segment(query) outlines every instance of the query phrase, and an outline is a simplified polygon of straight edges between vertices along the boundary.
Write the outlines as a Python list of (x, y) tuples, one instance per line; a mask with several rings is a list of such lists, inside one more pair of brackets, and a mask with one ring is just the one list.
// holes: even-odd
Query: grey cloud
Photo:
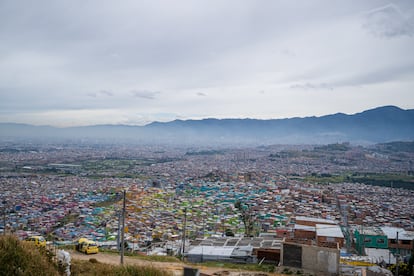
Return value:
[(301, 83), (295, 84), (290, 86), (291, 89), (295, 89), (310, 90), (321, 90), (319, 89), (326, 90), (333, 90), (333, 86), (329, 84), (325, 83), (311, 83), (307, 82), (305, 83)]
[(100, 92), (99, 90), (99, 94), (107, 96), (113, 96), (114, 94), (110, 91), (105, 90), (101, 90)]
[[(346, 1), (330, 1), (322, 0), (302, 1), (300, 7), (291, 1), (257, 1), (221, 0), (201, 1), (181, 0), (172, 2), (167, 0), (136, 1), (126, 0), (121, 4), (109, 1), (66, 1), (42, 0), (40, 4), (34, 1), (1, 0), (0, 5), (0, 38), (0, 87), (0, 111), (65, 110), (74, 108), (152, 110), (154, 104), (186, 118), (194, 115), (187, 110), (194, 109), (193, 99), (198, 97), (196, 112), (213, 118), (211, 103), (218, 100), (223, 103), (234, 99), (233, 88), (240, 89), (239, 101), (247, 101), (253, 94), (258, 102), (250, 107), (259, 114), (264, 112), (260, 104), (267, 104), (279, 88), (288, 84), (302, 96), (311, 90), (323, 89), (327, 91), (336, 87), (369, 83), (399, 78), (413, 73), (411, 52), (412, 36), (412, 0), (397, 0), (402, 12), (392, 5), (373, 10), (377, 6), (384, 5), (387, 0), (369, 1), (352, 0)], [(381, 47), (377, 47), (378, 40), (375, 36), (391, 37), (404, 36), (400, 41), (384, 40)], [(404, 80), (398, 84), (409, 90), (412, 84)], [(365, 30), (360, 27), (361, 11), (369, 11), (363, 15)], [(243, 114), (244, 110), (237, 110), (234, 104), (235, 114)], [(277, 72), (274, 81), (272, 72)], [(206, 101), (212, 94), (216, 96)]]
[(291, 89), (312, 90), (333, 90), (336, 88), (350, 86), (357, 86), (374, 84), (378, 83), (382, 83), (399, 79), (409, 76), (414, 74), (414, 64), (406, 63), (408, 64), (401, 64), (393, 66), (389, 66), (381, 68), (366, 70), (362, 72), (355, 72), (347, 76), (337, 80), (333, 80), (328, 83), (313, 83), (311, 82), (297, 83), (290, 86)]
[(363, 26), (365, 28), (373, 35), (379, 37), (392, 38), (402, 36), (414, 36), (414, 15), (412, 10), (409, 10), (404, 13), (394, 4), (390, 4), (370, 11), (365, 15)]
[(86, 94), (91, 97), (96, 98), (100, 96), (107, 96), (111, 97), (115, 95), (110, 91), (104, 90), (100, 90), (100, 91), (92, 93)]
[(284, 49), (281, 51), (281, 55), (282, 54), (289, 57), (295, 57), (296, 55), (294, 51), (288, 49)]
[(403, 64), (405, 65), (391, 66), (375, 70), (368, 71), (361, 73), (352, 75), (349, 77), (339, 81), (333, 83), (334, 86), (352, 86), (365, 85), (379, 83), (396, 80), (405, 77), (414, 75), (414, 64)]
[(130, 92), (133, 97), (139, 98), (148, 99), (152, 100), (156, 98), (156, 95), (160, 93), (161, 92), (156, 91), (138, 90), (134, 90)]

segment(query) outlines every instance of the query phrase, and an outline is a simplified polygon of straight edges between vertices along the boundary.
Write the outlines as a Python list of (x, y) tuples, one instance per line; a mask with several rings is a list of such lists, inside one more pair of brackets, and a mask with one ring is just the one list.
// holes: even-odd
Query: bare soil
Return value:
[[(244, 271), (240, 270), (227, 269), (203, 266), (183, 263), (177, 262), (159, 262), (143, 260), (135, 257), (124, 256), (124, 264), (129, 265), (147, 266), (151, 266), (167, 271), (171, 272), (175, 275), (183, 275), (184, 267), (195, 268), (199, 269), (200, 275), (215, 275), (219, 276), (223, 275), (230, 276), (241, 275), (246, 276), (279, 275), (281, 274), (272, 274), (261, 272)], [(85, 260), (87, 261), (93, 258), (97, 260), (98, 262), (116, 265), (120, 265), (120, 256), (102, 252), (92, 255), (88, 255), (75, 251), (70, 251), (72, 259), (81, 260)]]

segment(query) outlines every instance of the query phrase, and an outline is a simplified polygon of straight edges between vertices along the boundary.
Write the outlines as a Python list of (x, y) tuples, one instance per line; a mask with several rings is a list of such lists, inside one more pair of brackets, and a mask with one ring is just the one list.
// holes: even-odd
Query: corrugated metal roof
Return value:
[(382, 226), (384, 227), (380, 227), (381, 229), (388, 238), (389, 239), (396, 239), (397, 231), (398, 233), (398, 238), (401, 240), (413, 240), (414, 238), (414, 233), (406, 231), (402, 228), (386, 226)]
[(191, 246), (198, 246), (223, 247), (223, 248), (230, 247), (236, 247), (251, 246), (255, 248), (280, 248), (280, 244), (282, 243), (282, 239), (278, 238), (270, 238), (268, 237), (264, 238), (260, 237), (252, 238), (245, 237), (237, 238), (220, 238), (220, 242), (221, 243), (217, 244), (218, 238), (208, 237), (201, 241), (201, 243), (198, 239), (196, 243), (191, 243)]
[(317, 236), (331, 237), (340, 238), (344, 238), (344, 236), (341, 229), (338, 225), (317, 224), (316, 225), (316, 232)]
[(314, 232), (316, 231), (315, 227), (311, 226), (296, 224), (294, 226), (294, 230), (302, 230)]
[(335, 221), (327, 219), (319, 218), (310, 217), (302, 216), (296, 216), (295, 219), (297, 221), (301, 220), (302, 221), (306, 221), (319, 223), (332, 224), (336, 224)]
[(192, 248), (188, 251), (189, 256), (190, 255), (201, 255), (208, 256), (206, 255), (216, 256), (229, 257), (231, 256), (234, 249), (234, 247), (213, 246), (197, 246)]

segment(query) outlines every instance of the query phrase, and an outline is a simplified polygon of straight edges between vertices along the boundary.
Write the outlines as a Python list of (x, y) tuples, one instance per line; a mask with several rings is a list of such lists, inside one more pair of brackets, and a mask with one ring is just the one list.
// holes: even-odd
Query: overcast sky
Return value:
[(46, 0), (32, 1), (0, 0), (0, 122), (13, 122), (60, 126), (103, 124), (122, 124), (141, 125), (153, 121), (168, 121), (177, 119), (226, 118), (256, 118), (260, 119), (317, 116), (340, 112), (351, 114), (378, 106), (395, 105), (405, 109), (414, 109), (414, 1), (326, 0), (251, 0), (160, 1)]

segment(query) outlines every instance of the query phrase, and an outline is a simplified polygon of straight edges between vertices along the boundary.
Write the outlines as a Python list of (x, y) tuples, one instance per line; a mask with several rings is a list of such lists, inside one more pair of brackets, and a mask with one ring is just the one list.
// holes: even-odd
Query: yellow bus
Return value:
[(76, 245), (76, 249), (80, 252), (82, 252), (86, 254), (95, 254), (99, 252), (98, 246), (96, 242), (85, 238), (81, 238), (78, 240), (78, 244)]
[(44, 237), (42, 236), (34, 235), (36, 236), (30, 236), (25, 240), (27, 241), (34, 244), (35, 245), (39, 247), (46, 247), (46, 241)]

